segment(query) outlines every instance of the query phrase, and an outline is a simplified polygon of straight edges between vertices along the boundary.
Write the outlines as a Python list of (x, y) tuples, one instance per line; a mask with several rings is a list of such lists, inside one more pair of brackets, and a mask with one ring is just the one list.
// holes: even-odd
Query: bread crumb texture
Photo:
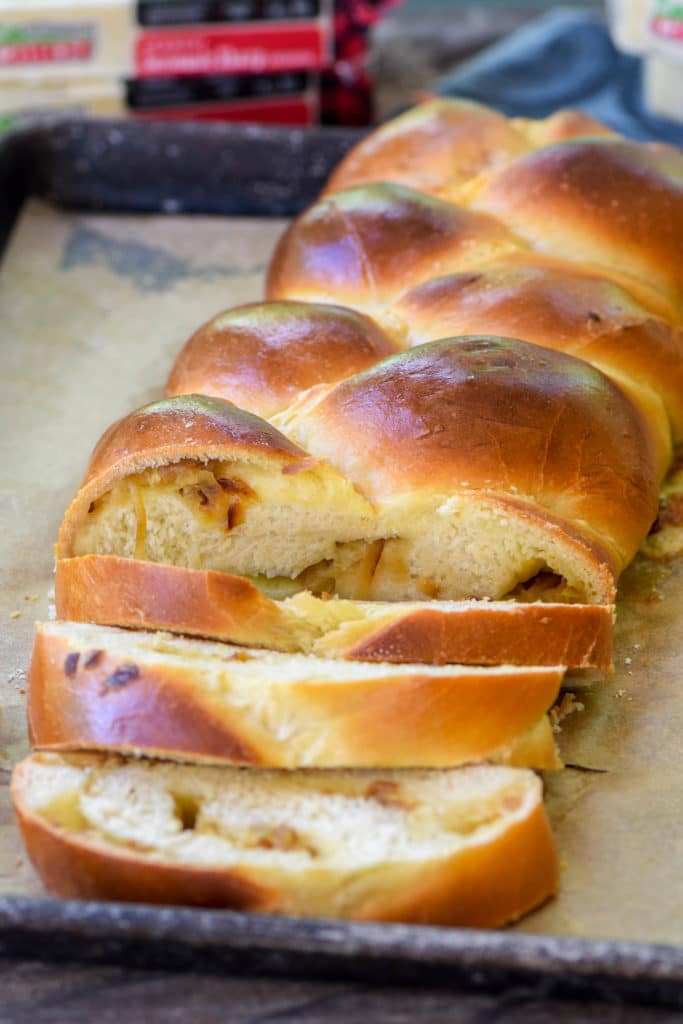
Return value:
[(200, 866), (235, 866), (246, 862), (304, 872), (314, 861), (343, 874), (391, 863), (441, 859), (471, 843), (485, 842), (517, 820), (523, 819), (540, 798), (540, 784), (532, 772), (478, 765), (451, 771), (278, 771), (187, 766), (152, 761), (43, 753), (35, 755), (19, 781), (19, 795), (26, 808), (64, 831), (97, 845), (115, 846), (147, 858)]

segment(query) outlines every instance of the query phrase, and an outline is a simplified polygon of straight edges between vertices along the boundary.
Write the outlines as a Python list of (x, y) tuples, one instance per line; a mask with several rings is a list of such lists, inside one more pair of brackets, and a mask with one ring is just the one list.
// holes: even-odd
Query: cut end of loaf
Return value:
[(71, 555), (75, 536), (93, 513), (91, 506), (127, 478), (155, 471), (163, 474), (170, 464), (179, 472), (186, 464), (198, 470), (211, 464), (230, 464), (236, 459), (256, 469), (266, 467), (273, 473), (295, 477), (302, 472), (316, 473), (316, 461), (266, 421), (219, 398), (193, 394), (175, 397), (141, 408), (122, 418), (106, 430), (95, 447), (81, 487), (66, 513), (60, 529), (57, 546), (57, 555)]
[(354, 600), (411, 601), (482, 599), (610, 604), (614, 599), (615, 567), (606, 548), (538, 504), (471, 488), (418, 492), (374, 505), (343, 476), (324, 464), (290, 477), (255, 464), (217, 461), (206, 464), (176, 463), (125, 477), (93, 502), (74, 501), (62, 534), (70, 533), (70, 544), (60, 547), (60, 557), (110, 556), (245, 577), (267, 596), (278, 600), (304, 591)]
[(336, 545), (358, 540), (372, 528), (373, 508), (331, 467), (301, 453), (301, 460), (283, 463), (277, 456), (266, 452), (256, 459), (248, 452), (202, 459), (178, 459), (176, 448), (155, 466), (127, 469), (124, 461), (117, 463), (111, 478), (81, 489), (66, 514), (60, 533), (58, 558), (91, 554), (113, 555), (250, 576), (283, 577), (291, 581), (310, 565), (334, 556)]
[[(613, 602), (615, 577), (634, 552), (657, 512), (655, 455), (642, 418), (613, 383), (579, 360), (515, 340), (474, 336), (435, 342), (404, 352), (290, 407), (277, 421), (297, 445), (263, 421), (255, 420), (283, 442), (259, 453), (233, 444), (229, 454), (214, 448), (201, 459), (171, 448), (146, 466), (144, 451), (135, 458), (110, 451), (110, 469), (84, 485), (67, 513), (60, 535), (58, 557), (109, 555), (247, 576), (275, 597), (306, 590), (355, 600), (392, 601), (485, 598), (608, 604)], [(281, 456), (286, 444), (299, 456)]]

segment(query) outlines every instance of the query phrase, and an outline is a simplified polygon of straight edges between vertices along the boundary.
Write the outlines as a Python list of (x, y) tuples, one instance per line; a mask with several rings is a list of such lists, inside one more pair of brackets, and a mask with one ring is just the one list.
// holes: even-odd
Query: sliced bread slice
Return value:
[(597, 668), (606, 673), (612, 670), (613, 605), (560, 604), (538, 601), (465, 601), (375, 602), (319, 598), (305, 590), (283, 600), (272, 600), (247, 578), (208, 570), (193, 569), (107, 555), (90, 555), (57, 560), (55, 594), (57, 616), (62, 619), (139, 629), (159, 629), (280, 651), (310, 653), (353, 660), (455, 664), (561, 665), (571, 669)]
[(298, 654), (273, 653), (155, 633), (135, 632), (75, 623), (53, 622), (38, 624), (29, 676), (29, 728), (35, 746), (58, 749), (101, 749), (276, 767), (442, 767), (485, 759), (538, 768), (560, 767), (546, 713), (559, 692), (564, 669), (556, 667), (448, 667), (411, 664), (358, 663)]
[(556, 891), (559, 865), (536, 777), (532, 772), (492, 766), (477, 766), (447, 771), (312, 771), (280, 772), (164, 763), (92, 754), (35, 753), (16, 768), (11, 790), (27, 850), (46, 887), (56, 896), (197, 905), (293, 914), (485, 927), (501, 925), (524, 914)]

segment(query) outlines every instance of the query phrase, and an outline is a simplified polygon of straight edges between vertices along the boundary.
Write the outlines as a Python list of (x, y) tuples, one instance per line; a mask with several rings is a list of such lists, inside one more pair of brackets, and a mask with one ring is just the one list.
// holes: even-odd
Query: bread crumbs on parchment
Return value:
[(573, 713), (583, 711), (585, 705), (577, 699), (574, 693), (568, 691), (564, 693), (560, 701), (550, 710), (549, 715), (551, 725), (554, 733), (561, 733), (561, 722)]

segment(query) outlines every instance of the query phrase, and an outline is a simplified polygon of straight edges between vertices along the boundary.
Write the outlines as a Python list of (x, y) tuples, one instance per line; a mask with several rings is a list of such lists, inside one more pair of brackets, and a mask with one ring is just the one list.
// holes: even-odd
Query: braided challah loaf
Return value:
[(509, 119), (493, 110), (475, 102), (459, 99), (437, 99), (417, 106), (374, 131), (345, 157), (331, 176), (325, 189), (326, 193), (382, 181), (391, 181), (448, 199), (457, 198), (462, 186), (478, 174), (513, 160), (533, 149), (579, 135), (613, 135), (608, 128), (581, 112), (568, 110), (559, 112), (543, 120)]
[[(409, 770), (486, 759), (548, 768), (557, 762), (546, 713), (566, 667), (609, 669), (615, 584), (657, 517), (659, 487), (683, 438), (683, 157), (671, 148), (628, 143), (581, 113), (563, 112), (540, 122), (506, 118), (473, 102), (439, 100), (422, 106), (373, 133), (342, 161), (320, 200), (286, 229), (267, 274), (269, 301), (221, 313), (193, 335), (171, 371), (165, 400), (128, 415), (105, 432), (61, 527), (57, 547), (56, 611), (69, 622), (39, 627), (31, 670), (30, 721), (35, 744), (61, 750), (97, 748), (102, 755), (38, 755), (19, 768), (13, 791), (32, 858), (55, 892), (394, 919), (499, 925), (554, 892), (558, 870), (532, 775), (514, 768), (461, 769), (432, 775)], [(397, 845), (391, 857), (379, 841), (331, 852), (308, 818), (325, 816), (325, 801), (344, 808), (343, 832), (373, 828)], [(108, 751), (252, 764), (251, 771), (106, 760)], [(376, 767), (379, 771), (259, 773), (255, 765)], [(111, 625), (212, 637), (241, 647), (111, 629)]]
[(348, 377), (401, 350), (402, 346), (389, 337), (373, 320), (347, 308), (291, 302), (243, 305), (217, 316), (198, 330), (182, 350), (169, 377), (166, 390), (168, 396), (196, 393), (224, 398), (267, 419), (286, 408), (303, 391), (320, 383), (332, 383)]
[(432, 343), (391, 358), (330, 388), (318, 389), (281, 414), (280, 422), (301, 448), (268, 424), (224, 401), (194, 396), (167, 400), (128, 416), (108, 430), (96, 449), (83, 484), (64, 519), (57, 547), (58, 558), (96, 554), (133, 557), (248, 576), (285, 593), (304, 589), (358, 599), (394, 600), (500, 598), (544, 590), (547, 599), (610, 604), (616, 576), (633, 555), (657, 513), (657, 482), (651, 445), (640, 417), (620, 391), (584, 362), (514, 340), (472, 338)]

